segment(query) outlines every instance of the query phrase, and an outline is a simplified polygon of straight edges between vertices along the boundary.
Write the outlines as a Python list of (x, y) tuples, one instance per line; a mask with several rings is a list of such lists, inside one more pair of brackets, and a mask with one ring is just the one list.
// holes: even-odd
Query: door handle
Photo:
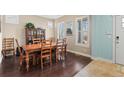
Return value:
[(116, 40), (119, 40), (119, 36), (116, 36)]
[(116, 36), (116, 43), (119, 44), (119, 36)]

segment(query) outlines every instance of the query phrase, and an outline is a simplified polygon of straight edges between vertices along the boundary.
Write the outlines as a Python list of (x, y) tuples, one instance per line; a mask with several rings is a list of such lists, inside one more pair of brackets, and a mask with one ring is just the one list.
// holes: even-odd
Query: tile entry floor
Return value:
[(75, 75), (75, 77), (123, 77), (124, 75), (124, 66), (123, 65), (115, 64), (111, 63), (98, 60), (95, 60), (90, 63), (88, 65)]

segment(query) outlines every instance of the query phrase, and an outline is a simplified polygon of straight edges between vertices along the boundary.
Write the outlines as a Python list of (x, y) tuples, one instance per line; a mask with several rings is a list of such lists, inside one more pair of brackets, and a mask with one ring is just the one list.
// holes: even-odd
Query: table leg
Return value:
[(22, 66), (22, 62), (23, 60), (22, 56), (19, 57), (20, 67)]
[(26, 68), (28, 72), (29, 69), (29, 55), (27, 51), (26, 56)]

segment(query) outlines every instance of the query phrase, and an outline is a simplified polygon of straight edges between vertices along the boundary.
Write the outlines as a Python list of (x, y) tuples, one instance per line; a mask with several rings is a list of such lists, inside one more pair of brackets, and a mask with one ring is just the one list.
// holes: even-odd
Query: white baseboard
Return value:
[(69, 52), (80, 55), (92, 58), (90, 55), (78, 52), (77, 51), (67, 50)]
[(90, 55), (78, 52), (77, 51), (67, 50), (69, 52), (80, 55), (84, 56), (89, 57), (93, 60), (99, 60), (107, 62), (113, 63), (112, 60), (110, 60), (102, 58), (97, 58), (93, 57)]
[(91, 59), (95, 60), (99, 60), (111, 63), (113, 63), (112, 60), (105, 59), (103, 58), (99, 58), (91, 57)]

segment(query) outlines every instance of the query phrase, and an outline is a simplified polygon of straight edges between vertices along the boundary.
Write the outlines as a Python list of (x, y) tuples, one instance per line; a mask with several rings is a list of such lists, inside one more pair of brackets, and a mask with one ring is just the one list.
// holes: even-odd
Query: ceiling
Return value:
[(51, 19), (56, 19), (62, 17), (64, 15), (40, 15), (43, 17)]

